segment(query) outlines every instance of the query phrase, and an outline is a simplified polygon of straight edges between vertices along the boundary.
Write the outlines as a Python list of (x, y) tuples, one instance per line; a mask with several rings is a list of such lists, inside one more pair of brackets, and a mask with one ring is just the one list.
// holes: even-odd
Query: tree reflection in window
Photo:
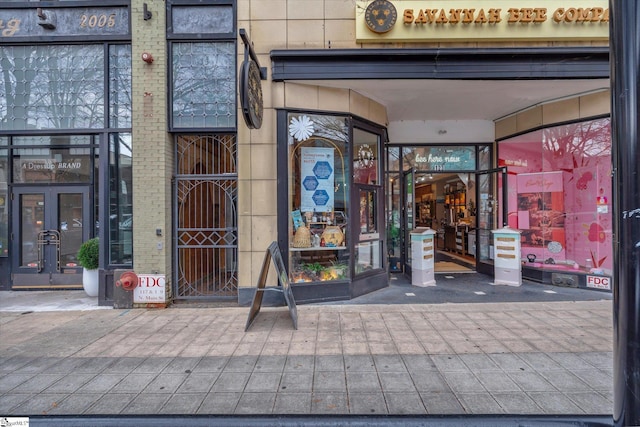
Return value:
[(8, 46), (0, 47), (0, 72), (3, 77), (0, 87), (0, 130), (103, 128), (105, 124), (104, 109), (104, 54), (102, 45), (62, 45), (56, 46), (40, 45), (38, 46)]
[(173, 44), (173, 89), (172, 124), (174, 128), (202, 128), (206, 127), (221, 128), (234, 128), (236, 124), (236, 73), (235, 48), (232, 42), (187, 42)]

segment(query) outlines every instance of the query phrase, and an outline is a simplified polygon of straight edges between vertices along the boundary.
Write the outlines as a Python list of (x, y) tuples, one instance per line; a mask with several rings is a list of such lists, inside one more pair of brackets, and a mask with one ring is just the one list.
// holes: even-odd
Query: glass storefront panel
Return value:
[(381, 241), (371, 241), (369, 242), (362, 242), (357, 245), (356, 254), (355, 274), (360, 274), (369, 271), (382, 268), (381, 261)]
[(353, 131), (354, 178), (354, 184), (369, 184), (374, 185), (379, 184), (379, 176), (380, 172), (378, 146), (378, 135), (370, 133), (360, 129), (356, 128)]
[(41, 45), (39, 46), (0, 46), (0, 73), (4, 76), (3, 83), (0, 87), (0, 130), (104, 128), (105, 124), (104, 109), (104, 45)]
[(348, 120), (344, 117), (293, 113), (288, 115), (289, 179), (289, 191), (288, 204), (290, 214), (289, 229), (290, 242), (289, 249), (290, 258), (289, 263), (292, 282), (311, 282), (346, 279), (350, 277), (348, 260), (349, 254), (346, 238), (349, 234), (347, 219), (349, 215), (349, 176), (350, 172), (348, 146), (349, 134)]
[(59, 193), (57, 202), (58, 210), (57, 215), (60, 234), (60, 262), (62, 266), (77, 264), (76, 256), (80, 247), (83, 242), (84, 230), (83, 232), (85, 214), (83, 211), (84, 206), (83, 193)]
[(234, 23), (234, 11), (232, 5), (211, 5), (201, 6), (189, 5), (187, 6), (173, 5), (171, 9), (172, 31), (175, 34), (214, 34), (233, 33)]
[(12, 158), (13, 166), (13, 183), (90, 183), (92, 175), (91, 148), (69, 147), (61, 147), (57, 148), (49, 147), (35, 147), (14, 149)]
[(8, 205), (8, 180), (9, 176), (8, 161), (8, 150), (4, 147), (8, 147), (8, 138), (4, 137), (0, 137), (0, 164), (0, 257), (8, 257), (8, 246), (9, 242), (8, 235), (8, 224), (9, 220)]
[(132, 121), (132, 97), (131, 91), (132, 87), (131, 76), (131, 45), (111, 45), (109, 48), (109, 126), (112, 128), (130, 128)]
[(386, 193), (387, 245), (389, 268), (391, 272), (398, 272), (402, 270), (401, 263), (400, 219), (401, 199), (401, 178), (398, 172), (400, 169), (400, 147), (386, 147), (387, 154)]
[(521, 230), (522, 258), (527, 261), (526, 266), (561, 272), (565, 270), (611, 275), (613, 266), (611, 162), (611, 141), (610, 118), (605, 118), (547, 128), (501, 141), (498, 146), (499, 164), (508, 168), (509, 226)]
[(235, 44), (231, 42), (184, 42), (172, 44), (172, 60), (173, 64), (172, 75), (172, 128), (236, 128), (236, 57)]
[(132, 172), (132, 138), (130, 133), (110, 134), (109, 147), (109, 241), (109, 264), (131, 264), (133, 252), (132, 238), (133, 234), (132, 189), (133, 185)]
[(363, 187), (357, 185), (359, 208), (359, 240), (356, 248), (355, 261), (355, 273), (359, 274), (382, 268), (381, 255), (382, 242), (381, 240), (379, 211), (381, 211), (378, 201), (380, 200), (378, 188), (369, 186)]
[(44, 194), (23, 194), (18, 201), (21, 217), (20, 222), (21, 226), (20, 235), (22, 236), (21, 243), (19, 265), (23, 267), (37, 267), (39, 264), (39, 257), (38, 234), (43, 230), (45, 215), (45, 209)]

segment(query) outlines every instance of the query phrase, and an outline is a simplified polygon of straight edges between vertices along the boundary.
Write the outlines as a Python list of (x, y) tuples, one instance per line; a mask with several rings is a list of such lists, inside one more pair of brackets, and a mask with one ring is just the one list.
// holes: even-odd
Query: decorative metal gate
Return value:
[(235, 135), (178, 135), (176, 139), (175, 227), (176, 243), (174, 295), (177, 299), (204, 299), (232, 297), (237, 296), (237, 244), (238, 238), (237, 219), (237, 148)]

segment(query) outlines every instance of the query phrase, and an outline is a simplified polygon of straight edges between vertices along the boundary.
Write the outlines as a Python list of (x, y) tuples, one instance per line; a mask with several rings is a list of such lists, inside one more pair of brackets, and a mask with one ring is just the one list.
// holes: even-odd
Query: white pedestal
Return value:
[(496, 230), (492, 230), (494, 241), (494, 272), (495, 276), (494, 285), (501, 285), (520, 286), (522, 283), (521, 264), (520, 255), (521, 251), (520, 244), (520, 231), (512, 229), (508, 227)]
[(412, 258), (411, 263), (412, 281), (412, 285), (421, 287), (432, 286), (436, 286), (434, 265), (435, 257), (435, 230), (428, 228), (415, 228), (411, 233), (411, 254)]

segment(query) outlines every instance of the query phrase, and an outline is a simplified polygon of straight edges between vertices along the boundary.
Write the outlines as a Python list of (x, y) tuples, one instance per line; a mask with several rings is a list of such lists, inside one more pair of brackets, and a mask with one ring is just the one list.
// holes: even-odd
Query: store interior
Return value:
[(416, 227), (429, 227), (436, 231), (436, 248), (435, 269), (436, 273), (459, 272), (473, 272), (475, 268), (475, 226), (476, 206), (475, 175), (470, 173), (415, 173), (415, 221)]

